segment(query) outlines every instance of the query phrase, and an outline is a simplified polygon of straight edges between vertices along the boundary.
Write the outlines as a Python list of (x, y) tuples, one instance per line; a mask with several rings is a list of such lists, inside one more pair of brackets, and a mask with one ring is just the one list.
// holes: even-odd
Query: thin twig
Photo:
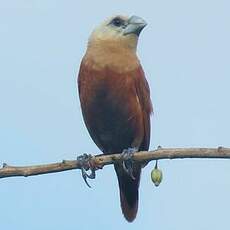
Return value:
[[(148, 162), (152, 160), (169, 159), (196, 158), (211, 158), (230, 159), (230, 148), (225, 148), (221, 147), (215, 148), (161, 148), (161, 147), (156, 150), (139, 152), (135, 153), (133, 157), (133, 160), (141, 162)], [(80, 169), (80, 163), (76, 160), (63, 160), (62, 162), (58, 163), (47, 164), (30, 166), (11, 166), (4, 163), (2, 168), (0, 170), (0, 178), (12, 177), (17, 176), (25, 176), (25, 177), (29, 176), (45, 174), (59, 172), (63, 171), (76, 169)], [(121, 161), (121, 154), (112, 154), (108, 155), (97, 155), (92, 158), (94, 165), (100, 168), (106, 165), (114, 164), (116, 162)]]

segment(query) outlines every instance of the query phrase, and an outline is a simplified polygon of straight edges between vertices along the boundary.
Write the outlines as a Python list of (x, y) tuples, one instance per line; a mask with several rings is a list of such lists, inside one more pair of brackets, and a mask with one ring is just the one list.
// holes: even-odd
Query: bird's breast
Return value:
[(119, 152), (126, 148), (131, 147), (134, 145), (139, 145), (143, 135), (143, 122), (141, 110), (136, 93), (135, 83), (132, 73), (118, 73), (113, 71), (108, 68), (105, 68), (101, 70), (89, 69), (85, 67), (79, 75), (79, 88), (82, 111), (85, 122), (91, 136), (97, 145), (105, 152)]

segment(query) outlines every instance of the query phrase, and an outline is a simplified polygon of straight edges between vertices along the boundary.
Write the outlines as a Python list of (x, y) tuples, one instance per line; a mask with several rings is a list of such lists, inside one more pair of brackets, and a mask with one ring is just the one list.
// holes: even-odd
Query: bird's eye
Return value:
[(119, 27), (124, 24), (124, 21), (120, 18), (116, 17), (118, 18), (114, 18), (111, 23), (115, 26), (118, 27)]

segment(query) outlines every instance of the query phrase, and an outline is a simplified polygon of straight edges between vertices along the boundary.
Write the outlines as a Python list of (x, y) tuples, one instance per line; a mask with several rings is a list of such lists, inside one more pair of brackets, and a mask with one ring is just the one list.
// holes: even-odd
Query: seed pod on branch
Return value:
[(154, 168), (151, 172), (151, 177), (152, 181), (157, 188), (160, 184), (163, 178), (163, 174), (162, 172), (158, 167), (158, 162), (157, 160)]

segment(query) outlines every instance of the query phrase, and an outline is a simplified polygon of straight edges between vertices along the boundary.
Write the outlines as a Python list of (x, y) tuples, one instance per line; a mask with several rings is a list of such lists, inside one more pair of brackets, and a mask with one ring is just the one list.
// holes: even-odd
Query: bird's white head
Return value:
[(99, 45), (104, 44), (102, 45), (106, 47), (106, 45), (111, 46), (116, 46), (118, 45), (124, 48), (128, 48), (136, 51), (137, 44), (139, 35), (143, 29), (147, 24), (144, 19), (141, 18), (137, 16), (132, 16), (130, 17), (118, 15), (110, 18), (105, 21), (94, 30), (91, 35), (89, 39), (89, 46), (94, 45)]

